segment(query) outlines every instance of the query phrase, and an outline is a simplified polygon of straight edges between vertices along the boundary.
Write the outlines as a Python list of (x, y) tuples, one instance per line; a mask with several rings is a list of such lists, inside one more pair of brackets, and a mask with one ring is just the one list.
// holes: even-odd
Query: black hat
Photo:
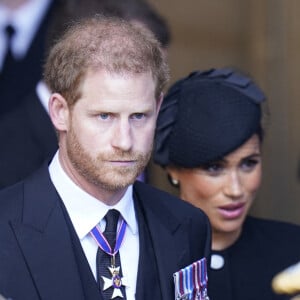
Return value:
[(261, 110), (260, 103), (266, 99), (263, 92), (247, 77), (231, 69), (226, 68), (194, 72), (175, 83), (169, 90), (164, 100), (158, 117), (155, 141), (154, 161), (164, 167), (171, 164), (187, 168), (194, 168), (222, 158), (239, 147), (253, 135), (261, 130)]

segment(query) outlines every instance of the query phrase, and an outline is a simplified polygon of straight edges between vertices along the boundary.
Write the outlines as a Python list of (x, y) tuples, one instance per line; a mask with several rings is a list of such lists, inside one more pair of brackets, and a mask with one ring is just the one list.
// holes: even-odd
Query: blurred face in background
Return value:
[(193, 169), (175, 168), (168, 169), (170, 176), (179, 181), (180, 195), (182, 199), (202, 209), (208, 216), (212, 226), (213, 240), (213, 250), (220, 250), (235, 242), (234, 241), (239, 237), (243, 223), (256, 195), (258, 189), (261, 183), (262, 166), (261, 157), (261, 143), (257, 135), (253, 135), (250, 139), (237, 149), (226, 156), (221, 160), (210, 163), (205, 166)]

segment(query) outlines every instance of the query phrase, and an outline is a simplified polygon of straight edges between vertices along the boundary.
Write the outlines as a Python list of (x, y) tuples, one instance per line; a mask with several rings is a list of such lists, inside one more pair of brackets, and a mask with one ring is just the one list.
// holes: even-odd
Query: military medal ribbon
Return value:
[(207, 285), (208, 277), (207, 279), (206, 259), (204, 258), (184, 268), (175, 273), (174, 272), (175, 294), (175, 300), (208, 300), (207, 289)]
[(117, 233), (116, 243), (114, 249), (112, 249), (110, 245), (101, 231), (99, 225), (95, 226), (91, 231), (91, 234), (100, 248), (110, 256), (114, 256), (119, 250), (122, 244), (124, 237), (127, 225), (124, 219), (123, 219), (121, 223), (120, 227)]

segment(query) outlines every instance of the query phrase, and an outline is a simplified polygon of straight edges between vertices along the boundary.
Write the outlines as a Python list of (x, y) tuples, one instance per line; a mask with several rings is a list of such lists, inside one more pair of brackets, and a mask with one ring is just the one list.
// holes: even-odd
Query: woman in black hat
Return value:
[(158, 119), (154, 157), (154, 161), (166, 169), (171, 183), (179, 188), (181, 198), (202, 209), (209, 217), (212, 227), (212, 251), (209, 281), (209, 295), (211, 300), (252, 300), (257, 299), (270, 300), (286, 298), (272, 293), (271, 282), (273, 276), (284, 268), (298, 261), (300, 257), (300, 227), (282, 222), (258, 219), (247, 215), (261, 183), (262, 167), (261, 145), (263, 140), (262, 117), (261, 103), (266, 99), (261, 90), (247, 77), (231, 69), (210, 69), (212, 70), (194, 72), (174, 84), (168, 92), (162, 105)]

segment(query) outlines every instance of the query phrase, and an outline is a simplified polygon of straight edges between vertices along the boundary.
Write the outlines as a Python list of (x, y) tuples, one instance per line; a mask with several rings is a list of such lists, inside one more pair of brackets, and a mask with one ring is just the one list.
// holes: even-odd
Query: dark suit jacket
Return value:
[(0, 117), (0, 139), (2, 142), (0, 148), (0, 188), (13, 184), (26, 177), (42, 165), (42, 164), (48, 157), (51, 158), (57, 149), (57, 139), (54, 128), (48, 115), (34, 91), (22, 102), (20, 106), (4, 116)]
[[(0, 290), (6, 297), (10, 297), (15, 300), (34, 300), (39, 299), (48, 300), (64, 300), (68, 299), (77, 300), (91, 300), (96, 298), (84, 296), (80, 275), (75, 259), (74, 249), (61, 205), (61, 201), (49, 177), (47, 166), (45, 166), (28, 179), (0, 192)], [(139, 201), (151, 237), (158, 270), (157, 276), (161, 285), (162, 300), (174, 300), (173, 273), (204, 256), (208, 257), (210, 249), (210, 228), (208, 220), (202, 211), (166, 193), (140, 182), (136, 182), (134, 186), (134, 192)], [(144, 296), (142, 300), (152, 300), (151, 298)], [(142, 285), (136, 287), (141, 290)]]

